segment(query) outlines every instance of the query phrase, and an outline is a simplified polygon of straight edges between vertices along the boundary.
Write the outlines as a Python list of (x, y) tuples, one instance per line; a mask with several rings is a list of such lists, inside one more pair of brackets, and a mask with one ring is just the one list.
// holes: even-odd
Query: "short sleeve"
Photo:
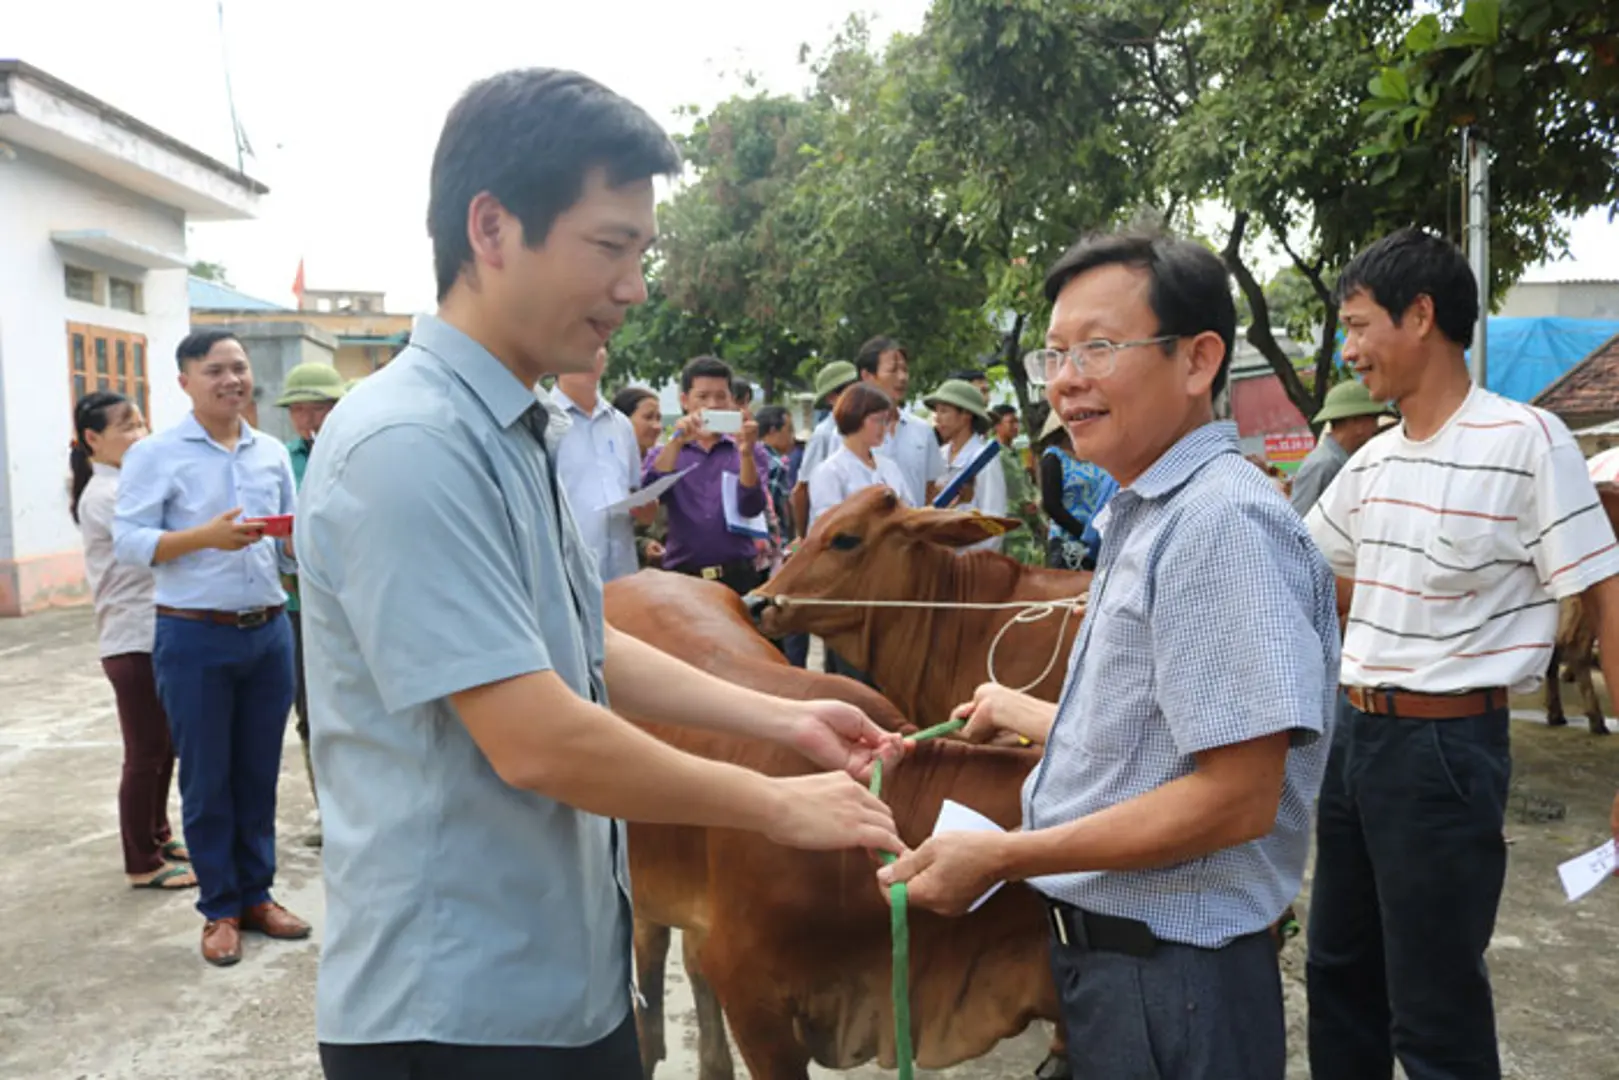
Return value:
[(810, 522), (817, 521), (823, 512), (842, 501), (843, 497), (841, 477), (831, 457), (817, 464), (813, 472), (809, 474), (808, 485)]
[(1305, 516), (1306, 524), (1317, 546), (1336, 575), (1345, 578), (1353, 578), (1356, 566), (1356, 550), (1359, 515), (1354, 513), (1359, 503), (1358, 473), (1353, 470), (1353, 460), (1338, 473)]
[(1619, 554), (1613, 529), (1589, 474), (1587, 463), (1572, 440), (1558, 440), (1541, 456), (1533, 471), (1532, 494), (1528, 512), (1520, 515), (1520, 533), (1534, 561), (1540, 579), (1551, 594), (1559, 599), (1570, 597), (1619, 572)]
[(926, 437), (924, 444), (924, 483), (937, 483), (943, 478), (948, 470), (946, 460), (942, 449), (937, 442), (932, 427), (919, 420), (918, 423), (923, 427)]
[(1178, 521), (1158, 561), (1149, 615), (1155, 669), (1168, 675), (1159, 680), (1158, 703), (1180, 752), (1189, 755), (1286, 731), (1294, 733), (1294, 745), (1310, 742), (1326, 729), (1327, 680), (1335, 678), (1339, 659), (1335, 624), (1325, 641), (1315, 619), (1329, 585), (1314, 548), (1298, 529), (1296, 516), (1285, 506), (1264, 507), (1250, 503), (1212, 502), (1187, 509)]
[(340, 608), (386, 708), (393, 712), (552, 666), (535, 607), (524, 595), (518, 555), (518, 543), (549, 543), (554, 537), (516, 535), (500, 487), (482, 457), (451, 434), (417, 424), (387, 427), (360, 442), (337, 463), (320, 491), (304, 490), (305, 510), (296, 536), (306, 581), (327, 593)]

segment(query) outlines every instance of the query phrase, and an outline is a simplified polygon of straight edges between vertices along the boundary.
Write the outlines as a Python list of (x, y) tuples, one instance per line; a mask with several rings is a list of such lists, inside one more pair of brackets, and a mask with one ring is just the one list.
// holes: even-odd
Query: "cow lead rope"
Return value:
[[(909, 946), (907, 904), (908, 891), (905, 882), (897, 882), (889, 887), (893, 960), (891, 986), (895, 1028), (895, 1051), (899, 1080), (912, 1080), (914, 1067), (909, 1001)], [(967, 723), (964, 718), (947, 721), (906, 737), (907, 742), (920, 742), (959, 731)], [(870, 784), (871, 794), (881, 797), (883, 764), (879, 759), (874, 762)], [(893, 853), (882, 852), (879, 857), (885, 865), (894, 861), (896, 857)]]

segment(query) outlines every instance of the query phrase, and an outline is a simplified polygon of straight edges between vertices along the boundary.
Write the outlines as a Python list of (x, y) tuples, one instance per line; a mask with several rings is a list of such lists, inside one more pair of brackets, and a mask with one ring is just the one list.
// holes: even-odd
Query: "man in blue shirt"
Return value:
[[(655, 235), (653, 178), (679, 168), (669, 137), (640, 109), (580, 74), (536, 68), (475, 83), (448, 114), (433, 161), (428, 216), (439, 289), (438, 315), (419, 318), (401, 355), (350, 393), (324, 427), (302, 491), (298, 530), (315, 766), (324, 821), (327, 916), (316, 1002), (317, 1035), (327, 1080), (474, 1077), (484, 1080), (640, 1080), (641, 1070), (631, 1006), (630, 921), (624, 820), (745, 828), (802, 848), (898, 847), (890, 812), (855, 779), (878, 756), (897, 757), (898, 739), (843, 702), (788, 702), (726, 684), (605, 625), (596, 565), (561, 494), (558, 429), (533, 390), (544, 376), (587, 372), (631, 306), (646, 299), (642, 260)], [(683, 753), (608, 712), (610, 704), (663, 723), (751, 734), (791, 745), (828, 772), (781, 780)]]
[[(606, 507), (625, 498), (640, 487), (641, 461), (631, 420), (599, 395), (600, 382), (608, 357), (602, 348), (591, 371), (559, 375), (549, 399), (568, 423), (558, 445), (558, 472), (569, 500), (571, 512), (588, 549), (594, 553), (598, 572), (603, 583), (637, 572), (638, 562), (631, 511), (607, 512)], [(640, 519), (650, 525), (650, 513)], [(645, 508), (655, 514), (654, 506)]]
[(1052, 705), (995, 685), (983, 687), (967, 707), (969, 739), (1010, 730), (1044, 746), (1043, 758), (1025, 783), (1021, 832), (942, 833), (880, 872), (880, 882), (909, 880), (911, 902), (954, 915), (998, 880), (1027, 881), (1042, 896), (1053, 935), (1052, 960), (1075, 1076), (1093, 1080), (1282, 1080), (1286, 1063), (1282, 987), (1271, 929), (1302, 884), (1315, 798), (1322, 785), (1336, 690), (1339, 646), (1334, 578), (1301, 520), (1238, 450), (1235, 425), (1213, 422), (1212, 402), (1225, 380), (1236, 323), (1229, 282), (1219, 258), (1200, 245), (1151, 234), (1126, 233), (1083, 240), (1056, 262), (1045, 283), (1053, 308), (1045, 346), (1025, 358), (1032, 383), (1042, 383), (1079, 456), (1100, 466), (1123, 486), (1100, 514), (1101, 555), (1059, 703)]
[(306, 938), (310, 927), (273, 901), (276, 789), (287, 718), (294, 698), (294, 652), (280, 573), (295, 569), (284, 541), (268, 537), (255, 519), (294, 513), (294, 476), (286, 447), (251, 427), (241, 415), (253, 392), (251, 365), (241, 343), (227, 331), (207, 330), (186, 336), (177, 349), (181, 383), (194, 408), (178, 425), (134, 445), (124, 458), (114, 526), (115, 555), (121, 562), (153, 568), (157, 617), (153, 661), (158, 689), (173, 732), (179, 761), (185, 836), (201, 891), (198, 908), (206, 918), (201, 948), (206, 961), (224, 967), (241, 959), (240, 930), (254, 930), (276, 938)]

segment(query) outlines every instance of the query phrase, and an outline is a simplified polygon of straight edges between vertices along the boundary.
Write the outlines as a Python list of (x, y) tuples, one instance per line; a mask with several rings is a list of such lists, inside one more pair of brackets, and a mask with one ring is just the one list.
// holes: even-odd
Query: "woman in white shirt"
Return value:
[(861, 382), (850, 386), (840, 397), (832, 414), (843, 445), (814, 469), (808, 480), (810, 501), (810, 526), (826, 510), (864, 489), (879, 484), (887, 485), (904, 499), (905, 481), (893, 459), (875, 456), (874, 451), (887, 437), (895, 421), (895, 409), (892, 400), (873, 384)]
[(167, 808), (175, 757), (167, 719), (159, 700), (151, 660), (156, 626), (151, 569), (120, 564), (114, 560), (112, 532), (120, 466), (127, 449), (148, 433), (140, 408), (121, 394), (99, 391), (86, 395), (75, 407), (76, 438), (71, 453), (72, 481), (70, 511), (83, 536), (88, 581), (94, 604), (102, 666), (114, 690), (124, 747), (124, 757), (118, 800), (125, 868), (131, 887), (169, 890), (195, 887), (198, 881), (187, 865), (188, 854), (182, 843), (172, 837)]
[[(932, 394), (924, 398), (924, 403), (934, 411), (935, 428), (941, 440), (947, 468), (940, 487), (947, 487), (987, 446), (991, 422), (985, 399), (977, 387), (963, 380), (952, 379), (945, 382)], [(960, 497), (951, 505), (956, 510), (975, 510), (985, 515), (1005, 516), (1007, 512), (1007, 494), (1004, 472), (996, 461), (977, 472), (967, 489), (971, 494)], [(964, 550), (1001, 550), (1002, 537), (993, 537)]]

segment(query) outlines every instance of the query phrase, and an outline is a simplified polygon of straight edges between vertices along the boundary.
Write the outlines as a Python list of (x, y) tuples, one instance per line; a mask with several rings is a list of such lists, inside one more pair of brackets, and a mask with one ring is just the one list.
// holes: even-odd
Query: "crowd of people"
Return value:
[[(315, 1008), (321, 1060), (328, 1078), (636, 1076), (625, 821), (749, 829), (794, 847), (895, 852), (872, 887), (909, 882), (911, 902), (955, 917), (995, 881), (1026, 881), (1040, 893), (1075, 1077), (1281, 1078), (1285, 1070), (1283, 1000), (1272, 927), (1300, 890), (1312, 834), (1318, 851), (1308, 924), (1309, 1056), (1316, 1080), (1405, 1074), (1429, 1080), (1501, 1076), (1486, 953), (1504, 881), (1509, 693), (1543, 674), (1560, 598), (1584, 595), (1604, 636), (1619, 635), (1619, 550), (1570, 433), (1553, 417), (1471, 385), (1463, 355), (1479, 313), (1478, 284), (1454, 246), (1415, 229), (1396, 232), (1358, 255), (1337, 280), (1346, 359), (1361, 381), (1334, 389), (1318, 419), (1333, 424), (1284, 500), (1212, 411), (1228, 373), (1237, 320), (1226, 268), (1206, 247), (1159, 233), (1122, 232), (1082, 238), (1049, 269), (1047, 340), (1021, 361), (1051, 410), (1028, 462), (1012, 451), (1019, 413), (989, 405), (983, 372), (964, 370), (923, 396), (931, 422), (910, 411), (910, 355), (881, 336), (816, 373), (817, 421), (800, 448), (786, 410), (751, 406), (751, 389), (719, 358), (695, 357), (680, 372), (681, 415), (667, 434), (652, 390), (601, 394), (610, 334), (646, 295), (642, 258), (656, 235), (652, 181), (680, 167), (673, 142), (645, 112), (582, 75), (529, 69), (480, 81), (449, 112), (431, 168), (429, 214), (439, 301), (392, 364), (352, 390), (323, 371), (293, 371), (281, 398), (299, 437), (286, 447), (244, 421), (254, 376), (241, 342), (222, 329), (193, 332), (176, 350), (189, 415), (151, 436), (134, 402), (101, 392), (76, 404), (73, 509), (83, 528), (105, 671), (116, 694), (127, 749), (119, 800), (126, 875), (138, 889), (197, 889), (204, 960), (238, 963), (243, 931), (300, 939), (310, 926), (274, 900), (276, 788), (288, 714), (296, 711), (320, 808), (326, 916)], [(1058, 703), (987, 684), (958, 710), (971, 741), (1013, 734), (1041, 748), (1018, 831), (942, 833), (909, 850), (864, 778), (903, 754), (901, 740), (843, 701), (773, 699), (696, 670), (605, 624), (601, 583), (651, 564), (749, 592), (834, 505), (877, 483), (914, 508), (947, 496), (957, 508), (1022, 518), (1034, 538), (1017, 556), (1096, 574)], [(614, 708), (663, 722), (790, 745), (825, 772), (779, 779), (682, 752), (619, 718)], [(178, 755), (184, 843), (164, 809)]]

